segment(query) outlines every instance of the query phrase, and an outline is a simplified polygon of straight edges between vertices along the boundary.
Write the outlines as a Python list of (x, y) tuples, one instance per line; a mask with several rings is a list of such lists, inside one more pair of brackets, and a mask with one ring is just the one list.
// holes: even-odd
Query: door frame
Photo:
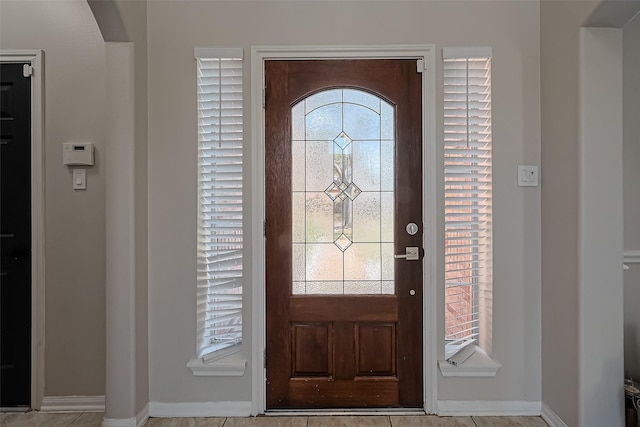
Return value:
[(423, 222), (424, 226), (423, 243), (425, 254), (423, 261), (423, 311), (423, 377), (424, 409), (426, 413), (435, 413), (437, 409), (437, 261), (437, 191), (438, 187), (435, 108), (436, 66), (435, 45), (382, 45), (374, 46), (252, 46), (251, 67), (251, 188), (251, 278), (252, 294), (251, 298), (252, 364), (252, 415), (264, 414), (266, 405), (266, 373), (264, 356), (266, 347), (265, 246), (263, 229), (265, 217), (265, 119), (264, 110), (265, 60), (370, 59), (411, 59), (422, 60), (422, 98), (423, 118), (422, 122), (423, 168)]
[(44, 392), (44, 353), (45, 271), (45, 248), (44, 243), (45, 231), (44, 135), (44, 52), (40, 50), (0, 50), (0, 63), (30, 63), (33, 70), (31, 81), (31, 219), (31, 316), (31, 400), (30, 405), (32, 409), (40, 410)]

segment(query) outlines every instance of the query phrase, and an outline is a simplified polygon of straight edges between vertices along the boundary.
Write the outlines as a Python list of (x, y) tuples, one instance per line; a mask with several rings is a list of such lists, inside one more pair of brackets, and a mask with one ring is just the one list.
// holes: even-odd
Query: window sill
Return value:
[(474, 354), (469, 357), (465, 362), (457, 366), (453, 366), (446, 361), (438, 361), (440, 370), (443, 376), (448, 377), (495, 377), (501, 365), (501, 364), (492, 360), (481, 348), (476, 346)]
[(232, 357), (221, 360), (217, 360), (205, 363), (200, 359), (192, 360), (187, 363), (187, 365), (191, 370), (194, 376), (228, 377), (239, 377), (244, 375), (246, 369), (247, 361), (237, 358), (230, 358)]

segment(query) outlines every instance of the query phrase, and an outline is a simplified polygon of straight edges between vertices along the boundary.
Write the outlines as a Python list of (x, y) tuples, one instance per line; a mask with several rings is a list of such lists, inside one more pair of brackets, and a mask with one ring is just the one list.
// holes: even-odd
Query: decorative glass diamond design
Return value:
[(337, 247), (344, 252), (349, 246), (351, 246), (352, 242), (345, 234), (341, 234), (339, 238), (334, 242)]
[(344, 194), (346, 194), (349, 199), (354, 200), (361, 192), (360, 188), (356, 185), (352, 183), (344, 190)]
[(343, 149), (348, 145), (350, 144), (352, 140), (343, 132), (341, 132), (333, 141), (342, 149)]
[(395, 126), (394, 106), (371, 93), (351, 88), (333, 88), (313, 94), (291, 107), (291, 149), (292, 278), (291, 291), (293, 295), (338, 295), (395, 294), (394, 228)]
[(334, 183), (332, 183), (325, 191), (325, 192), (330, 199), (331, 197), (331, 200), (336, 200), (342, 192), (342, 190)]
[(334, 203), (334, 237), (338, 236), (333, 243), (343, 252), (353, 243), (352, 239), (353, 227), (353, 201), (362, 191), (352, 182), (353, 170), (353, 145), (351, 145), (352, 139), (342, 130), (339, 135), (333, 140), (333, 183), (324, 191), (327, 195)]

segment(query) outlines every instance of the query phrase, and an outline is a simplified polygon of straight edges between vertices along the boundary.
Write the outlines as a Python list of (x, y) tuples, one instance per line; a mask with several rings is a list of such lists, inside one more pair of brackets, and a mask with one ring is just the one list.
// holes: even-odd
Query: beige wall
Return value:
[[(146, 11), (132, 10), (133, 20), (148, 20), (149, 102), (149, 327), (151, 400), (162, 402), (251, 400), (250, 369), (242, 379), (194, 378), (185, 363), (195, 356), (196, 111), (194, 46), (242, 46), (248, 56), (251, 45), (278, 44), (367, 44), (434, 43), (441, 46), (493, 45), (495, 262), (493, 356), (504, 365), (495, 379), (439, 379), (440, 400), (540, 400), (540, 190), (515, 187), (516, 164), (540, 164), (538, 63), (540, 39), (537, 2), (299, 2), (150, 2)], [(100, 170), (103, 131), (104, 67), (104, 45), (86, 2), (8, 2), (1, 2), (2, 48), (42, 48), (46, 50), (47, 224), (47, 395), (104, 394), (104, 184)], [(87, 140), (97, 143), (97, 165), (89, 171), (88, 192), (72, 192), (69, 173), (60, 163), (60, 143), (69, 140)], [(137, 217), (142, 218), (146, 209), (144, 147), (137, 145)], [(140, 287), (137, 295), (140, 335), (144, 337), (144, 288)], [(247, 111), (249, 106), (249, 60), (245, 61)], [(246, 297), (245, 323), (250, 326), (251, 300)], [(247, 329), (244, 352), (249, 357), (251, 332)], [(145, 270), (141, 267), (137, 283), (145, 283)], [(144, 219), (135, 228), (145, 237)], [(144, 139), (144, 129), (137, 128), (136, 139)], [(245, 134), (250, 141), (248, 114)], [(30, 31), (24, 31), (25, 23), (34, 23)], [(443, 107), (437, 90), (438, 112)], [(143, 260), (145, 245), (137, 248)], [(437, 119), (439, 136), (442, 119)]]
[[(105, 265), (104, 145), (104, 130), (103, 125), (105, 92), (104, 43), (86, 2), (74, 1), (0, 1), (0, 49), (43, 49), (45, 53), (45, 190), (46, 194), (45, 247), (46, 266), (45, 337), (45, 396), (82, 395), (104, 395), (105, 339), (105, 314), (104, 289)], [(95, 166), (87, 168), (87, 191), (73, 191), (70, 168), (62, 165), (62, 142), (93, 142), (96, 146)]]
[[(185, 363), (196, 356), (195, 320), (196, 316), (196, 144), (197, 138), (194, 46), (244, 47), (245, 51), (246, 161), (250, 164), (250, 46), (261, 45), (437, 44), (437, 53), (442, 46), (492, 45), (493, 49), (494, 193), (494, 251), (493, 356), (503, 365), (495, 379), (439, 379), (439, 400), (495, 400), (540, 401), (540, 189), (516, 187), (516, 165), (540, 163), (539, 90), (539, 5), (537, 1), (501, 2), (470, 1), (416, 2), (388, 1), (366, 2), (226, 2), (181, 1), (177, 2), (148, 2), (149, 115), (149, 291), (150, 399), (158, 402), (251, 401), (251, 369), (241, 378), (194, 378)], [(251, 300), (248, 291), (245, 295), (245, 327), (244, 356), (251, 358), (251, 332)], [(437, 135), (441, 135), (442, 90), (437, 89)], [(438, 88), (441, 84), (441, 63), (438, 59)], [(251, 242), (251, 230), (246, 229), (245, 241)], [(247, 185), (252, 171), (246, 167)], [(252, 276), (248, 270), (246, 291)], [(249, 225), (249, 209), (244, 217)], [(438, 327), (442, 336), (443, 320)], [(252, 196), (247, 186), (247, 199)]]
[(596, 6), (598, 2), (578, 1), (542, 1), (540, 14), (541, 82), (541, 149), (542, 161), (541, 176), (543, 188), (542, 197), (542, 399), (569, 426), (578, 426), (578, 296), (578, 249), (579, 167), (578, 161), (579, 137), (578, 71), (579, 67), (579, 27)]
[[(637, 16), (623, 28), (623, 47), (624, 51), (623, 78), (623, 101), (624, 105), (623, 122), (624, 143), (623, 147), (624, 205), (624, 230), (625, 250), (640, 251), (640, 119), (640, 86), (637, 81), (640, 74), (640, 16)], [(624, 310), (625, 336), (625, 374), (640, 381), (640, 264), (629, 264), (630, 270), (624, 273), (625, 283), (625, 306)]]

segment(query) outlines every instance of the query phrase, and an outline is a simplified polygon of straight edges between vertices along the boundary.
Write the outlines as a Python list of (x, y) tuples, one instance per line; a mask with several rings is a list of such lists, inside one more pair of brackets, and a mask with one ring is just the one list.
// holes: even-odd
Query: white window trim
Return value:
[[(439, 360), (438, 364), (441, 374), (445, 377), (494, 377), (502, 365), (490, 357), (484, 349), (477, 345), (473, 345), (473, 354), (466, 360), (456, 366), (445, 360)], [(442, 49), (442, 59), (467, 58), (492, 58), (492, 47), (446, 47)]]
[[(190, 360), (187, 364), (194, 376), (214, 376), (218, 377), (239, 376), (243, 376), (246, 370), (247, 360), (241, 358), (241, 341), (236, 344), (207, 354), (201, 357)], [(194, 47), (194, 59), (217, 58), (244, 58), (244, 53), (242, 48), (222, 48)], [(243, 295), (245, 294), (246, 284), (246, 280), (243, 289)], [(243, 74), (243, 84), (246, 79)], [(243, 108), (244, 113), (246, 113), (246, 108)]]
[(443, 376), (448, 377), (494, 377), (502, 365), (489, 357), (483, 349), (478, 346), (475, 346), (475, 351), (465, 362), (457, 366), (455, 366), (448, 362), (443, 360), (438, 361), (439, 368)]
[(251, 115), (252, 119), (251, 178), (252, 210), (251, 214), (252, 244), (251, 263), (253, 293), (252, 298), (252, 415), (265, 413), (266, 379), (264, 366), (265, 330), (265, 272), (264, 268), (265, 250), (262, 230), (265, 210), (265, 159), (264, 155), (265, 129), (263, 102), (264, 74), (264, 61), (272, 59), (310, 60), (319, 59), (422, 59), (423, 71), (423, 178), (424, 269), (423, 365), (424, 412), (433, 413), (437, 412), (437, 367), (438, 341), (437, 318), (438, 307), (437, 290), (438, 267), (436, 262), (437, 252), (437, 177), (438, 165), (436, 151), (436, 128), (435, 111), (436, 95), (435, 72), (436, 58), (434, 45), (391, 45), (383, 46), (252, 46), (251, 73)]
[(227, 377), (233, 376), (238, 377), (243, 376), (245, 372), (247, 364), (247, 360), (236, 358), (229, 360), (217, 360), (210, 362), (203, 362), (201, 359), (191, 360), (186, 364), (191, 370), (194, 376), (204, 376)]

